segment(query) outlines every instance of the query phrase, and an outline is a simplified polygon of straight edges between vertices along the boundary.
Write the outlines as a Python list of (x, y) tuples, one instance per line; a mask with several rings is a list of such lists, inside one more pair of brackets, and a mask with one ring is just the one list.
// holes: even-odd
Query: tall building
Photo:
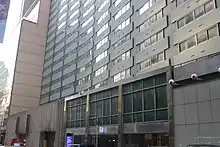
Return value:
[(11, 0), (7, 27), (6, 28), (6, 37), (4, 43), (4, 49), (11, 50), (8, 58), (12, 58), (8, 64), (12, 67), (11, 79), (10, 104), (9, 102), (8, 111), (9, 116), (7, 119), (6, 131), (5, 140), (5, 145), (10, 145), (12, 139), (15, 138), (27, 139), (27, 146), (35, 147), (39, 146), (39, 142), (37, 143), (34, 141), (40, 136), (37, 134), (40, 134), (39, 129), (35, 129), (36, 125), (34, 124), (38, 118), (32, 115), (36, 110), (39, 106), (40, 95), (41, 91), (41, 84), (43, 68), (44, 60), (44, 55), (46, 36), (49, 13), (50, 1), (46, 0), (41, 1), (39, 0), (25, 0), (19, 1), (15, 0)]
[[(14, 78), (10, 112), (14, 112), (7, 121), (7, 140), (19, 135), (27, 139), (29, 146), (36, 147), (45, 145), (55, 147), (60, 147), (72, 139), (71, 144), (84, 143), (95, 144), (97, 135), (99, 146), (117, 147), (132, 146), (186, 146), (193, 143), (208, 143), (219, 144), (219, 115), (220, 93), (219, 89), (220, 83), (220, 51), (219, 47), (220, 11), (220, 0), (214, 0), (51, 0), (51, 2), (44, 0), (40, 7), (41, 11), (36, 26), (27, 27), (20, 39), (19, 50), (16, 65)], [(30, 14), (35, 18), (33, 13), (28, 10), (22, 14)], [(26, 20), (23, 25), (30, 25)], [(31, 67), (36, 64), (39, 69)], [(45, 48), (45, 54), (40, 52)], [(42, 39), (46, 37), (46, 43)], [(19, 63), (23, 65), (20, 69)], [(16, 108), (18, 103), (20, 109)], [(47, 35), (43, 35), (47, 31)]]
[(0, 132), (1, 136), (0, 139), (0, 143), (3, 143), (4, 141), (4, 136), (6, 129), (6, 120), (8, 116), (8, 112), (9, 100), (10, 96), (8, 87), (7, 83), (8, 85), (8, 80), (9, 74), (8, 70), (5, 66), (4, 62), (2, 61), (0, 61)]
[[(85, 142), (95, 143), (94, 135), (97, 133), (96, 126), (99, 125), (99, 133), (103, 133), (100, 138), (100, 145), (114, 146), (114, 144), (139, 145), (147, 144), (155, 146), (168, 146), (168, 144), (178, 146), (185, 146), (191, 143), (201, 142), (200, 136), (216, 136), (220, 135), (214, 128), (220, 128), (219, 118), (217, 114), (220, 95), (218, 88), (220, 81), (218, 72), (220, 65), (219, 44), (220, 0), (109, 0), (52, 0), (51, 4), (46, 46), (44, 60), (44, 66), (40, 104), (51, 103), (66, 98), (66, 134), (74, 137), (74, 143)], [(218, 144), (217, 139), (213, 137), (211, 141)]]

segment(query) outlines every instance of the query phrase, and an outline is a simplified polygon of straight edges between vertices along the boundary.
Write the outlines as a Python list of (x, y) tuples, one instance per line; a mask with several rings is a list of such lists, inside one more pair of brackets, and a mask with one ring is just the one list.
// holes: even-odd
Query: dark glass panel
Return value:
[(132, 94), (129, 94), (127, 95), (122, 96), (124, 97), (123, 103), (124, 101), (124, 113), (127, 113), (132, 112)]
[(90, 119), (89, 122), (89, 126), (95, 126), (96, 124), (96, 119)]
[(103, 120), (103, 125), (110, 125), (110, 117), (104, 117)]
[(145, 90), (144, 93), (144, 108), (145, 110), (149, 110), (154, 109), (154, 89), (148, 89), (150, 90)]
[(129, 115), (124, 115), (123, 120), (124, 123), (132, 123), (132, 114), (127, 114)]
[(166, 109), (162, 110), (158, 110), (156, 113), (156, 119), (159, 120), (168, 120), (168, 110)]
[(133, 119), (134, 124), (136, 122), (143, 122), (143, 118), (142, 114), (144, 113), (140, 112), (142, 113), (135, 113)]
[(148, 88), (154, 86), (154, 78), (151, 77), (151, 78), (144, 79), (143, 84), (144, 88)]
[(107, 99), (103, 101), (103, 116), (106, 116), (110, 115), (110, 99)]
[(167, 106), (167, 95), (166, 86), (164, 86), (162, 87), (156, 88), (156, 108), (166, 108)]
[(142, 92), (136, 92), (135, 94), (134, 92), (133, 99), (133, 108), (134, 108), (133, 112), (140, 111), (142, 111)]
[(119, 114), (118, 113), (118, 98), (116, 97), (112, 98), (111, 99), (111, 115)]
[(127, 84), (123, 86), (123, 93), (128, 93), (132, 91), (132, 84)]
[(103, 111), (102, 105), (103, 107), (102, 101), (98, 101), (97, 103), (96, 101), (96, 113), (97, 117), (101, 117), (102, 115), (102, 109)]
[(111, 119), (111, 124), (118, 124), (118, 116), (112, 116)]
[(96, 115), (95, 111), (96, 113), (96, 103), (94, 102), (92, 103), (90, 103), (90, 117), (94, 117)]
[(112, 96), (111, 95), (111, 90), (106, 90), (103, 92), (103, 96), (104, 98)]
[(166, 74), (159, 74), (161, 75), (157, 75), (155, 79), (156, 79), (155, 82), (156, 80), (156, 85), (165, 84), (166, 82)]
[(144, 120), (145, 122), (150, 121), (155, 121), (155, 111), (148, 111), (150, 112), (145, 112), (144, 115)]
[(117, 96), (118, 94), (118, 87), (113, 88), (111, 89), (112, 93), (112, 96)]
[(140, 81), (137, 81), (132, 84), (133, 86), (132, 87), (134, 91), (137, 90), (139, 90), (143, 88), (142, 80), (138, 80)]

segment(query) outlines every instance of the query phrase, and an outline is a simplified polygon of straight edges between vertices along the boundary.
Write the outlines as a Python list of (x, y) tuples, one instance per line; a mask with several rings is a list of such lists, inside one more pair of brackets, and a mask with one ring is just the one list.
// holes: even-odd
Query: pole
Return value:
[(98, 136), (99, 138), (98, 133), (99, 133), (98, 126), (98, 118), (96, 121), (96, 147), (98, 147)]

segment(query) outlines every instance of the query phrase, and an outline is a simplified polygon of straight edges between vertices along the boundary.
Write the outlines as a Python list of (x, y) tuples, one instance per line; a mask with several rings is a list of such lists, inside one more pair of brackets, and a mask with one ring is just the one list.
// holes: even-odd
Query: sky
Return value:
[(7, 23), (6, 27), (4, 41), (2, 45), (0, 42), (0, 61), (4, 61), (6, 65), (6, 67), (10, 70), (8, 71), (13, 71), (14, 67), (15, 58), (16, 56), (17, 42), (19, 35), (19, 23), (21, 20), (21, 16), (23, 0), (11, 0), (9, 9)]

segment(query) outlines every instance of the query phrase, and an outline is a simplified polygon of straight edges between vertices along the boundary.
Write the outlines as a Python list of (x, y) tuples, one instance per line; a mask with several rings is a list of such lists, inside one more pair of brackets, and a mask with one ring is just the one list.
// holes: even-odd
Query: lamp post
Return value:
[(98, 137), (99, 133), (98, 121), (98, 117), (96, 120), (96, 147), (98, 147), (98, 139), (99, 135)]

